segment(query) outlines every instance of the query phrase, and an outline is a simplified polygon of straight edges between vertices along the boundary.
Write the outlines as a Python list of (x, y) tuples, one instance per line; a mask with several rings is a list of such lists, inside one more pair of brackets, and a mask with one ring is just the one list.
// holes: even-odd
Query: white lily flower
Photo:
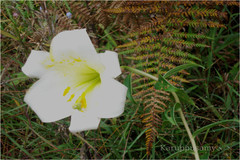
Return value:
[(32, 50), (32, 51), (25, 64), (22, 68), (22, 70), (27, 76), (39, 79), (29, 90), (26, 94), (24, 100), (36, 113), (43, 122), (52, 122), (71, 116), (71, 123), (69, 128), (71, 132), (77, 132), (86, 130), (97, 129), (101, 118), (112, 118), (123, 114), (126, 97), (127, 87), (126, 87), (114, 79), (121, 74), (121, 71), (118, 59), (118, 54), (114, 52), (108, 51), (104, 53), (97, 54), (95, 49), (85, 29), (79, 29), (81, 30), (63, 31), (53, 38), (50, 48), (50, 52)]

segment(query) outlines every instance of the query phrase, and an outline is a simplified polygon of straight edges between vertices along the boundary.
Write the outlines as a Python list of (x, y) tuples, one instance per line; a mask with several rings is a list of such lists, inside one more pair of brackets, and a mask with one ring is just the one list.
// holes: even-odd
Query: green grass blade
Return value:
[(127, 96), (129, 100), (136, 104), (136, 103), (133, 97), (132, 96), (132, 81), (131, 74), (129, 74), (125, 79), (124, 81), (124, 85), (128, 88), (127, 92)]
[(173, 75), (182, 70), (187, 69), (193, 67), (198, 67), (205, 68), (202, 66), (197, 64), (191, 63), (187, 64), (184, 64), (176, 67), (168, 71), (168, 72), (162, 77), (167, 78)]
[(233, 119), (229, 120), (224, 120), (213, 123), (203, 127), (197, 130), (193, 133), (193, 137), (195, 137), (202, 132), (206, 130), (215, 126), (217, 126), (224, 123), (231, 122), (235, 122), (240, 123), (240, 121), (236, 119)]
[(141, 132), (132, 143), (128, 146), (127, 150), (130, 150), (131, 148), (137, 141), (145, 132), (147, 129), (147, 128)]

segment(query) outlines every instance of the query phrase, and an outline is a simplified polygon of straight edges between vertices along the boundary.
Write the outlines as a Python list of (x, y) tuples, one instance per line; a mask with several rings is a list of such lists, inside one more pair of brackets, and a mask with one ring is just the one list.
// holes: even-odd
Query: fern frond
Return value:
[(151, 5), (132, 5), (124, 7), (119, 8), (105, 9), (104, 11), (109, 13), (113, 13), (117, 14), (122, 13), (132, 13), (136, 14), (143, 13), (152, 13), (159, 12), (163, 13), (168, 11), (166, 10), (169, 9), (162, 6), (158, 3), (156, 2), (152, 2)]
[(198, 34), (190, 33), (180, 32), (176, 30), (174, 30), (171, 34), (175, 37), (186, 38), (190, 38), (205, 39), (214, 39), (211, 37), (207, 36), (203, 34)]
[(176, 63), (180, 64), (193, 63), (195, 62), (192, 61), (184, 58), (173, 56), (166, 56), (164, 55), (158, 58), (165, 59), (165, 61)]
[[(158, 67), (170, 69), (172, 69), (176, 67), (176, 65), (170, 63), (166, 63), (162, 61), (161, 62), (157, 60), (152, 60), (154, 61), (142, 62), (141, 64), (141, 62), (133, 66), (135, 68), (143, 67), (154, 66), (158, 65)], [(189, 73), (184, 70), (183, 70), (178, 73), (181, 73), (187, 75), (189, 75)], [(159, 70), (157, 67), (155, 71), (157, 72)]]
[[(152, 145), (155, 139), (156, 135), (158, 132), (152, 127), (148, 125), (147, 128), (150, 128), (145, 132), (146, 136), (146, 148), (147, 146), (146, 151), (147, 155), (150, 155), (152, 147)], [(154, 119), (152, 117), (149, 118)]]
[(164, 31), (166, 30), (166, 26), (164, 25), (159, 25), (152, 28), (142, 28), (138, 31), (140, 32), (135, 32), (131, 33), (128, 35), (123, 37), (123, 39), (130, 38), (128, 37), (133, 37), (141, 35), (148, 34), (155, 32)]
[[(141, 97), (149, 92), (154, 90), (154, 87), (150, 87), (144, 90), (142, 90), (134, 94), (133, 93), (133, 97), (139, 98), (140, 97)], [(167, 96), (171, 95), (167, 92), (159, 90), (155, 90), (156, 94), (162, 94), (166, 96)]]
[(169, 38), (165, 38), (161, 41), (164, 43), (168, 45), (180, 45), (190, 47), (196, 46), (197, 47), (205, 47), (203, 48), (207, 47), (211, 47), (207, 45), (206, 44), (196, 43), (195, 43), (191, 41), (186, 41), (182, 39), (175, 39)]
[(210, 6), (214, 6), (218, 5), (216, 6), (222, 5), (235, 6), (239, 6), (239, 4), (238, 0), (233, 0), (229, 1), (223, 0), (214, 0), (208, 1), (210, 0), (194, 1), (188, 0), (186, 1), (174, 1), (168, 2), (166, 3), (177, 5), (191, 6), (196, 5), (200, 6), (201, 5)]
[(171, 79), (167, 81), (174, 86), (181, 88), (183, 88), (183, 85), (178, 82), (180, 81), (177, 81), (177, 82)]
[(137, 87), (133, 87), (133, 90), (142, 89), (154, 86), (154, 84), (157, 82), (154, 81), (152, 81), (145, 84), (139, 85)]
[(134, 86), (134, 87), (138, 86), (139, 83), (145, 83), (151, 81), (153, 81), (146, 77), (139, 77), (137, 78), (135, 77), (132, 83)]
[(126, 57), (127, 59), (136, 60), (145, 60), (146, 59), (158, 57), (158, 53), (154, 53), (152, 54), (144, 54), (136, 56), (130, 56)]
[[(167, 27), (181, 26), (190, 26), (194, 28), (204, 27), (205, 28), (209, 27), (216, 28), (214, 27), (221, 28), (226, 28), (226, 26), (217, 22), (205, 20), (191, 20), (186, 18), (168, 17), (157, 17), (159, 18), (151, 19), (151, 23), (142, 27), (136, 32), (131, 33), (127, 36), (125, 36), (125, 38), (132, 37), (140, 35), (149, 34), (154, 32), (165, 31), (170, 31)], [(206, 37), (201, 37), (204, 38)], [(207, 36), (206, 38), (208, 38)]]
[(218, 16), (226, 18), (226, 12), (222, 12), (215, 9), (209, 9), (205, 7), (200, 7), (202, 8), (196, 7), (190, 7), (188, 8), (179, 8), (174, 11), (175, 12), (170, 13), (171, 15), (176, 16), (182, 16), (189, 17), (187, 16), (194, 17), (220, 17)]
[(161, 117), (158, 115), (166, 110), (168, 107), (166, 104), (167, 101), (170, 101), (169, 97), (165, 96), (168, 95), (168, 94), (163, 91), (160, 92), (152, 88), (148, 90), (148, 94), (146, 91), (144, 96), (143, 94), (143, 97), (142, 95), (145, 114), (142, 115), (142, 121), (145, 125), (145, 129), (147, 129), (145, 133), (146, 134), (146, 138), (147, 154), (149, 155), (151, 151), (152, 145), (155, 140), (157, 133), (157, 128), (159, 128), (161, 124)]
[(141, 39), (135, 40), (131, 42), (127, 43), (123, 45), (118, 46), (118, 48), (131, 47), (137, 45), (145, 44), (150, 43), (152, 43), (160, 40), (161, 39), (160, 36), (155, 36), (153, 37), (147, 36)]
[(180, 26), (178, 25), (185, 26), (190, 26), (194, 28), (198, 28), (201, 27), (205, 28), (209, 27), (214, 28), (226, 28), (226, 26), (222, 24), (218, 23), (220, 22), (216, 22), (205, 20), (192, 20), (185, 18), (169, 18), (166, 25), (169, 26), (173, 27), (174, 26)]
[[(159, 95), (159, 93), (155, 93), (154, 96), (158, 98), (163, 100), (170, 101), (170, 98), (168, 96), (164, 95), (165, 96), (161, 95), (162, 93), (161, 91)], [(153, 93), (148, 93), (144, 95), (143, 98), (147, 98), (145, 99), (151, 98), (152, 94)], [(167, 95), (168, 95), (168, 94), (167, 93)], [(147, 103), (147, 102), (146, 101), (146, 103)], [(165, 104), (164, 105), (165, 107)]]
[[(181, 57), (185, 57), (201, 61), (200, 60), (198, 57), (197, 57), (187, 52), (183, 52), (183, 51), (178, 49), (174, 49), (170, 47), (163, 46), (159, 43), (154, 43), (156, 44), (151, 44), (138, 46), (132, 49), (129, 49), (119, 52), (120, 55), (125, 54), (135, 53), (139, 53), (145, 51), (153, 51), (159, 49), (160, 49), (161, 52), (172, 55)], [(155, 52), (157, 53), (148, 54), (144, 54), (139, 56), (133, 57), (127, 57), (130, 59), (139, 60), (149, 58), (156, 57), (157, 54), (159, 54), (159, 52)]]
[(171, 76), (171, 79), (175, 80), (186, 83), (189, 83), (189, 81), (179, 76)]

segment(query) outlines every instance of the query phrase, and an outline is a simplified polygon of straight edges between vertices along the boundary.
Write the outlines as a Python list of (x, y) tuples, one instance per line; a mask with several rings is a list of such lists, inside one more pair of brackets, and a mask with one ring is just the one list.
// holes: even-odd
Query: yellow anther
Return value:
[(79, 58), (75, 58), (74, 60), (78, 62), (79, 62), (83, 61)]
[(70, 87), (67, 87), (64, 91), (63, 95), (64, 97), (67, 93), (68, 95), (68, 93), (70, 89)]
[(46, 68), (50, 68), (54, 66), (54, 64), (50, 64), (52, 65), (46, 65)]
[(50, 56), (46, 58), (42, 61), (43, 66), (48, 69), (49, 68), (53, 67), (55, 65), (55, 61), (54, 63), (50, 58)]
[(69, 103), (75, 96), (73, 93), (68, 100)]
[(79, 96), (75, 103), (73, 107), (73, 109), (77, 109), (82, 112), (84, 111), (81, 109), (86, 109), (87, 105), (85, 96), (87, 95), (83, 92), (81, 96)]
[(82, 94), (81, 104), (81, 108), (86, 108), (87, 106), (85, 95), (85, 93)]

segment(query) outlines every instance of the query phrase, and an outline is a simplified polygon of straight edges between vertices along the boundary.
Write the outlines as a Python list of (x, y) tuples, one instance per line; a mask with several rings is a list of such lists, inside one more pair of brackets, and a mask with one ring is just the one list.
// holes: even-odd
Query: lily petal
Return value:
[(100, 118), (98, 118), (92, 115), (93, 114), (88, 114), (85, 112), (81, 112), (77, 110), (76, 110), (71, 117), (71, 123), (69, 129), (70, 131), (74, 133), (77, 132), (82, 132), (80, 131), (88, 130), (97, 129), (100, 122)]
[(104, 74), (105, 74), (111, 77), (111, 78), (115, 78), (121, 74), (120, 64), (119, 63), (118, 54), (115, 52), (109, 51), (107, 51), (104, 53), (99, 54), (100, 59), (103, 64), (104, 64), (105, 68)]
[(45, 73), (46, 73), (47, 70), (42, 63), (43, 63), (43, 62), (49, 55), (49, 53), (44, 51), (40, 51), (32, 50), (26, 62), (22, 68), (22, 72), (29, 77), (34, 78), (39, 78)]
[(63, 82), (57, 81), (58, 78), (56, 74), (52, 73), (47, 73), (39, 80), (32, 86), (26, 94), (24, 100), (35, 112), (43, 122), (53, 122), (64, 118), (70, 116), (73, 111), (72, 107), (63, 96), (64, 88)]
[(110, 78), (105, 78), (107, 79), (102, 79), (102, 82), (100, 86), (94, 90), (87, 100), (88, 103), (89, 101), (88, 108), (92, 113), (101, 118), (111, 118), (116, 117), (122, 114), (124, 110), (125, 101), (126, 99), (127, 87), (115, 80)]
[(97, 54), (95, 49), (86, 31), (86, 29), (82, 29), (78, 30), (64, 31), (56, 35), (53, 39), (51, 43), (50, 52), (53, 56), (53, 58), (61, 61), (63, 59), (70, 56), (75, 57), (80, 57), (81, 59), (85, 59), (90, 56)]

